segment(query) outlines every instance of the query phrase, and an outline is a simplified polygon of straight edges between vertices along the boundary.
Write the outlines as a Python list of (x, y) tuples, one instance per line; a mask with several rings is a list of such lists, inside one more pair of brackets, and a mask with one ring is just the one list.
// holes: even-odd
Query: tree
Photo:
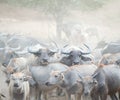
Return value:
[(42, 6), (42, 7), (44, 10), (46, 12), (52, 15), (55, 20), (56, 24), (56, 31), (57, 37), (59, 37), (61, 39), (62, 26), (65, 15), (66, 16), (70, 9), (71, 3), (72, 5), (72, 0), (44, 0)]
[(63, 23), (64, 18), (70, 11), (71, 10), (80, 10), (85, 11), (92, 10), (102, 7), (102, 5), (104, 5), (106, 0), (100, 0), (102, 1), (98, 0), (40, 0), (42, 1), (41, 4), (42, 9), (46, 12), (52, 15), (55, 20), (56, 24), (56, 30), (57, 38), (58, 36), (61, 40), (61, 35)]
[(73, 10), (77, 10), (88, 11), (95, 10), (101, 7), (110, 0), (0, 0), (0, 1), (4, 2), (3, 1), (8, 3), (10, 4), (14, 4), (18, 6), (18, 5), (21, 6), (36, 8), (43, 9), (41, 10), (47, 14), (51, 14), (55, 20), (56, 24), (56, 33), (60, 39), (61, 37), (62, 26), (64, 18), (71, 9)]

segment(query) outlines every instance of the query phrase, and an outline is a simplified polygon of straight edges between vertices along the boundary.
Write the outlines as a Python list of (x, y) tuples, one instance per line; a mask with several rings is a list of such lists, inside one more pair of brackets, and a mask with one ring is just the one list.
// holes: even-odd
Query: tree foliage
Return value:
[(88, 10), (96, 10), (96, 9), (101, 7), (109, 1), (111, 0), (0, 0), (0, 2), (3, 2), (14, 5), (28, 7), (35, 8), (39, 8), (46, 12), (48, 12), (54, 14), (54, 12), (60, 13), (61, 11), (64, 12), (65, 12), (71, 9), (74, 10), (78, 9), (79, 10), (85, 10), (83, 11)]
[(14, 5), (19, 6), (34, 8), (37, 8), (48, 14), (51, 14), (55, 20), (56, 22), (56, 32), (57, 34), (61, 34), (61, 30), (63, 29), (61, 29), (63, 18), (64, 20), (64, 16), (72, 10), (76, 10), (87, 11), (95, 10), (101, 7), (110, 0), (0, 0), (0, 2), (3, 2)]

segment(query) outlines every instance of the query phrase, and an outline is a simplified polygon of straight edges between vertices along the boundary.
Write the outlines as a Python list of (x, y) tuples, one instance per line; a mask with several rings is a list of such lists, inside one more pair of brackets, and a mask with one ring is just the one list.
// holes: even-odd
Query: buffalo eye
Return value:
[(22, 80), (22, 78), (19, 79)]
[(23, 80), (26, 81), (29, 79), (27, 77), (23, 77)]
[(82, 54), (80, 51), (78, 54), (81, 58)]
[(70, 54), (71, 58), (74, 54), (73, 51), (71, 51)]
[(69, 57), (73, 57), (73, 55), (71, 53)]
[(94, 82), (92, 83), (97, 84), (97, 81), (95, 80), (92, 81)]
[(40, 57), (41, 56), (41, 52), (38, 52), (34, 53), (34, 55)]
[(55, 75), (55, 79), (56, 78), (59, 76)]

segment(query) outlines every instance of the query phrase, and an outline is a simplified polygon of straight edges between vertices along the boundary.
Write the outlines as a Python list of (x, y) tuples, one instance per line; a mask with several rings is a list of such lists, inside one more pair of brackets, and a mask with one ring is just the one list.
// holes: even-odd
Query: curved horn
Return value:
[(33, 53), (37, 53), (41, 50), (39, 49), (45, 49), (45, 47), (44, 47), (39, 44), (36, 45), (31, 47), (28, 47), (28, 52)]
[[(68, 47), (68, 45), (64, 46), (65, 47), (65, 50), (63, 49), (62, 52), (61, 52), (62, 54), (69, 54), (72, 50), (82, 50), (79, 48), (75, 46), (70, 46)], [(68, 48), (67, 47), (68, 47)]]
[(12, 37), (8, 40), (7, 40), (6, 44), (7, 42), (7, 44), (13, 40), (13, 37)]
[(28, 50), (28, 48), (23, 49), (25, 50), (19, 51), (14, 52), (19, 55), (21, 55), (29, 53)]
[(0, 48), (0, 50), (4, 50), (6, 48)]
[(83, 52), (85, 51), (81, 49), (80, 50), (83, 56), (84, 55), (92, 53), (91, 52), (91, 51), (89, 47), (89, 45), (88, 47), (85, 43), (84, 45), (86, 48), (87, 46), (88, 51), (87, 52)]
[(92, 76), (92, 78), (95, 78), (99, 73), (99, 71), (95, 72)]
[(19, 68), (15, 66), (13, 69), (13, 71), (15, 71)]
[(61, 54), (65, 54), (68, 55), (71, 53), (63, 50), (62, 51), (61, 49)]
[[(67, 43), (65, 46), (64, 44), (62, 51), (61, 49), (61, 54), (65, 54), (69, 55), (70, 51), (68, 51), (69, 48), (68, 47), (69, 45)], [(67, 50), (66, 51), (66, 49), (67, 49)]]
[(59, 48), (56, 42), (54, 41), (52, 41), (51, 45), (48, 46), (50, 46), (49, 50), (52, 52), (57, 53), (55, 52), (59, 52)]
[(83, 77), (79, 74), (78, 73), (79, 78), (83, 80)]
[(0, 97), (6, 98), (6, 96), (4, 94), (0, 93)]
[(21, 47), (20, 44), (17, 48), (13, 48), (9, 47), (11, 50), (15, 51), (20, 50)]
[(52, 44), (53, 42), (56, 47), (56, 48), (60, 48), (59, 47), (55, 41), (52, 41)]

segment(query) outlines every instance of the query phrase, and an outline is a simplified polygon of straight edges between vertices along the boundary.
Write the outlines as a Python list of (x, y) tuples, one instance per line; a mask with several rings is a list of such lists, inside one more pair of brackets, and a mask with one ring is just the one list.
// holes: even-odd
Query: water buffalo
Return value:
[(57, 49), (52, 48), (51, 50), (49, 47), (42, 46), (38, 44), (38, 45), (33, 46), (32, 48), (28, 48), (29, 53), (31, 53), (38, 57), (39, 66), (40, 65), (47, 65), (50, 61), (50, 57), (51, 57), (56, 53), (58, 52)]
[(8, 64), (11, 58), (14, 58), (19, 56), (14, 52), (20, 49), (20, 46), (16, 47), (17, 48), (12, 48), (7, 46), (3, 48), (0, 48), (0, 63), (4, 66), (6, 67)]
[(9, 34), (5, 33), (1, 33), (3, 34), (0, 34), (0, 45), (1, 47), (5, 47), (7, 45), (10, 47), (14, 48), (18, 46), (18, 44), (21, 48), (22, 49), (26, 48), (25, 47), (38, 44), (39, 42), (37, 39), (27, 36), (16, 33)]
[(9, 83), (10, 82), (10, 78), (11, 74), (15, 73), (16, 72), (26, 71), (24, 72), (28, 71), (29, 73), (29, 64), (33, 61), (34, 61), (35, 57), (33, 60), (31, 59), (31, 62), (30, 62), (28, 58), (21, 57), (19, 58), (15, 58), (11, 59), (7, 67), (5, 67), (3, 71), (5, 72), (7, 80), (6, 78), (6, 82)]
[(100, 60), (99, 63), (99, 65), (102, 64), (106, 65), (111, 64), (115, 64), (118, 59), (120, 59), (120, 53), (115, 53), (117, 54), (104, 54)]
[(56, 85), (62, 88), (66, 91), (67, 97), (68, 97), (67, 100), (71, 100), (71, 94), (73, 94), (77, 95), (77, 100), (81, 100), (81, 96), (83, 91), (83, 84), (79, 84), (77, 81), (82, 78), (81, 77), (81, 76), (85, 76), (92, 75), (97, 68), (97, 66), (92, 64), (90, 65), (75, 65), (71, 67), (67, 70), (63, 72), (58, 71), (60, 70), (51, 72), (50, 78), (47, 80), (46, 85), (49, 86), (54, 86)]
[(111, 99), (114, 100), (118, 100), (117, 95), (116, 97), (116, 92), (119, 92), (120, 94), (120, 70), (118, 66), (117, 65), (113, 65), (114, 64), (110, 65), (107, 65), (99, 67), (94, 73), (93, 75), (89, 76), (89, 81), (87, 80), (88, 81), (83, 81), (84, 87), (84, 92), (85, 90), (88, 95), (90, 92), (92, 99), (93, 100), (99, 100), (99, 96), (100, 98), (100, 100), (107, 100), (107, 95), (110, 95)]
[(66, 55), (68, 56), (64, 56), (60, 61), (60, 62), (69, 66), (80, 64), (83, 64), (85, 62), (90, 61), (93, 59), (89, 56), (85, 56), (91, 53), (90, 49), (86, 44), (85, 46), (87, 47), (88, 51), (86, 52), (83, 50), (79, 48), (74, 46), (75, 47), (66, 47), (64, 51), (63, 49), (61, 53)]
[[(30, 67), (30, 71), (34, 80), (36, 83), (36, 88), (37, 86), (36, 91), (36, 100), (41, 100), (41, 93), (45, 94), (49, 91), (55, 88), (57, 86), (46, 86), (45, 84), (48, 79), (50, 76), (51, 71), (54, 70), (64, 71), (67, 70), (68, 66), (64, 65), (60, 63), (51, 63), (45, 66), (32, 66)], [(44, 99), (46, 100), (46, 98), (47, 100), (46, 95)]]
[(29, 94), (30, 92), (28, 79), (29, 79), (25, 74), (21, 72), (17, 72), (17, 73), (12, 74), (10, 78), (9, 91), (10, 96), (10, 100), (29, 100)]
[(107, 45), (103, 48), (102, 53), (103, 55), (109, 53), (115, 54), (116, 53), (120, 53), (120, 42), (110, 42), (112, 43), (108, 43), (108, 45)]
[(94, 48), (97, 49), (104, 48), (107, 44), (107, 42), (103, 40), (102, 40), (98, 42), (96, 47)]

